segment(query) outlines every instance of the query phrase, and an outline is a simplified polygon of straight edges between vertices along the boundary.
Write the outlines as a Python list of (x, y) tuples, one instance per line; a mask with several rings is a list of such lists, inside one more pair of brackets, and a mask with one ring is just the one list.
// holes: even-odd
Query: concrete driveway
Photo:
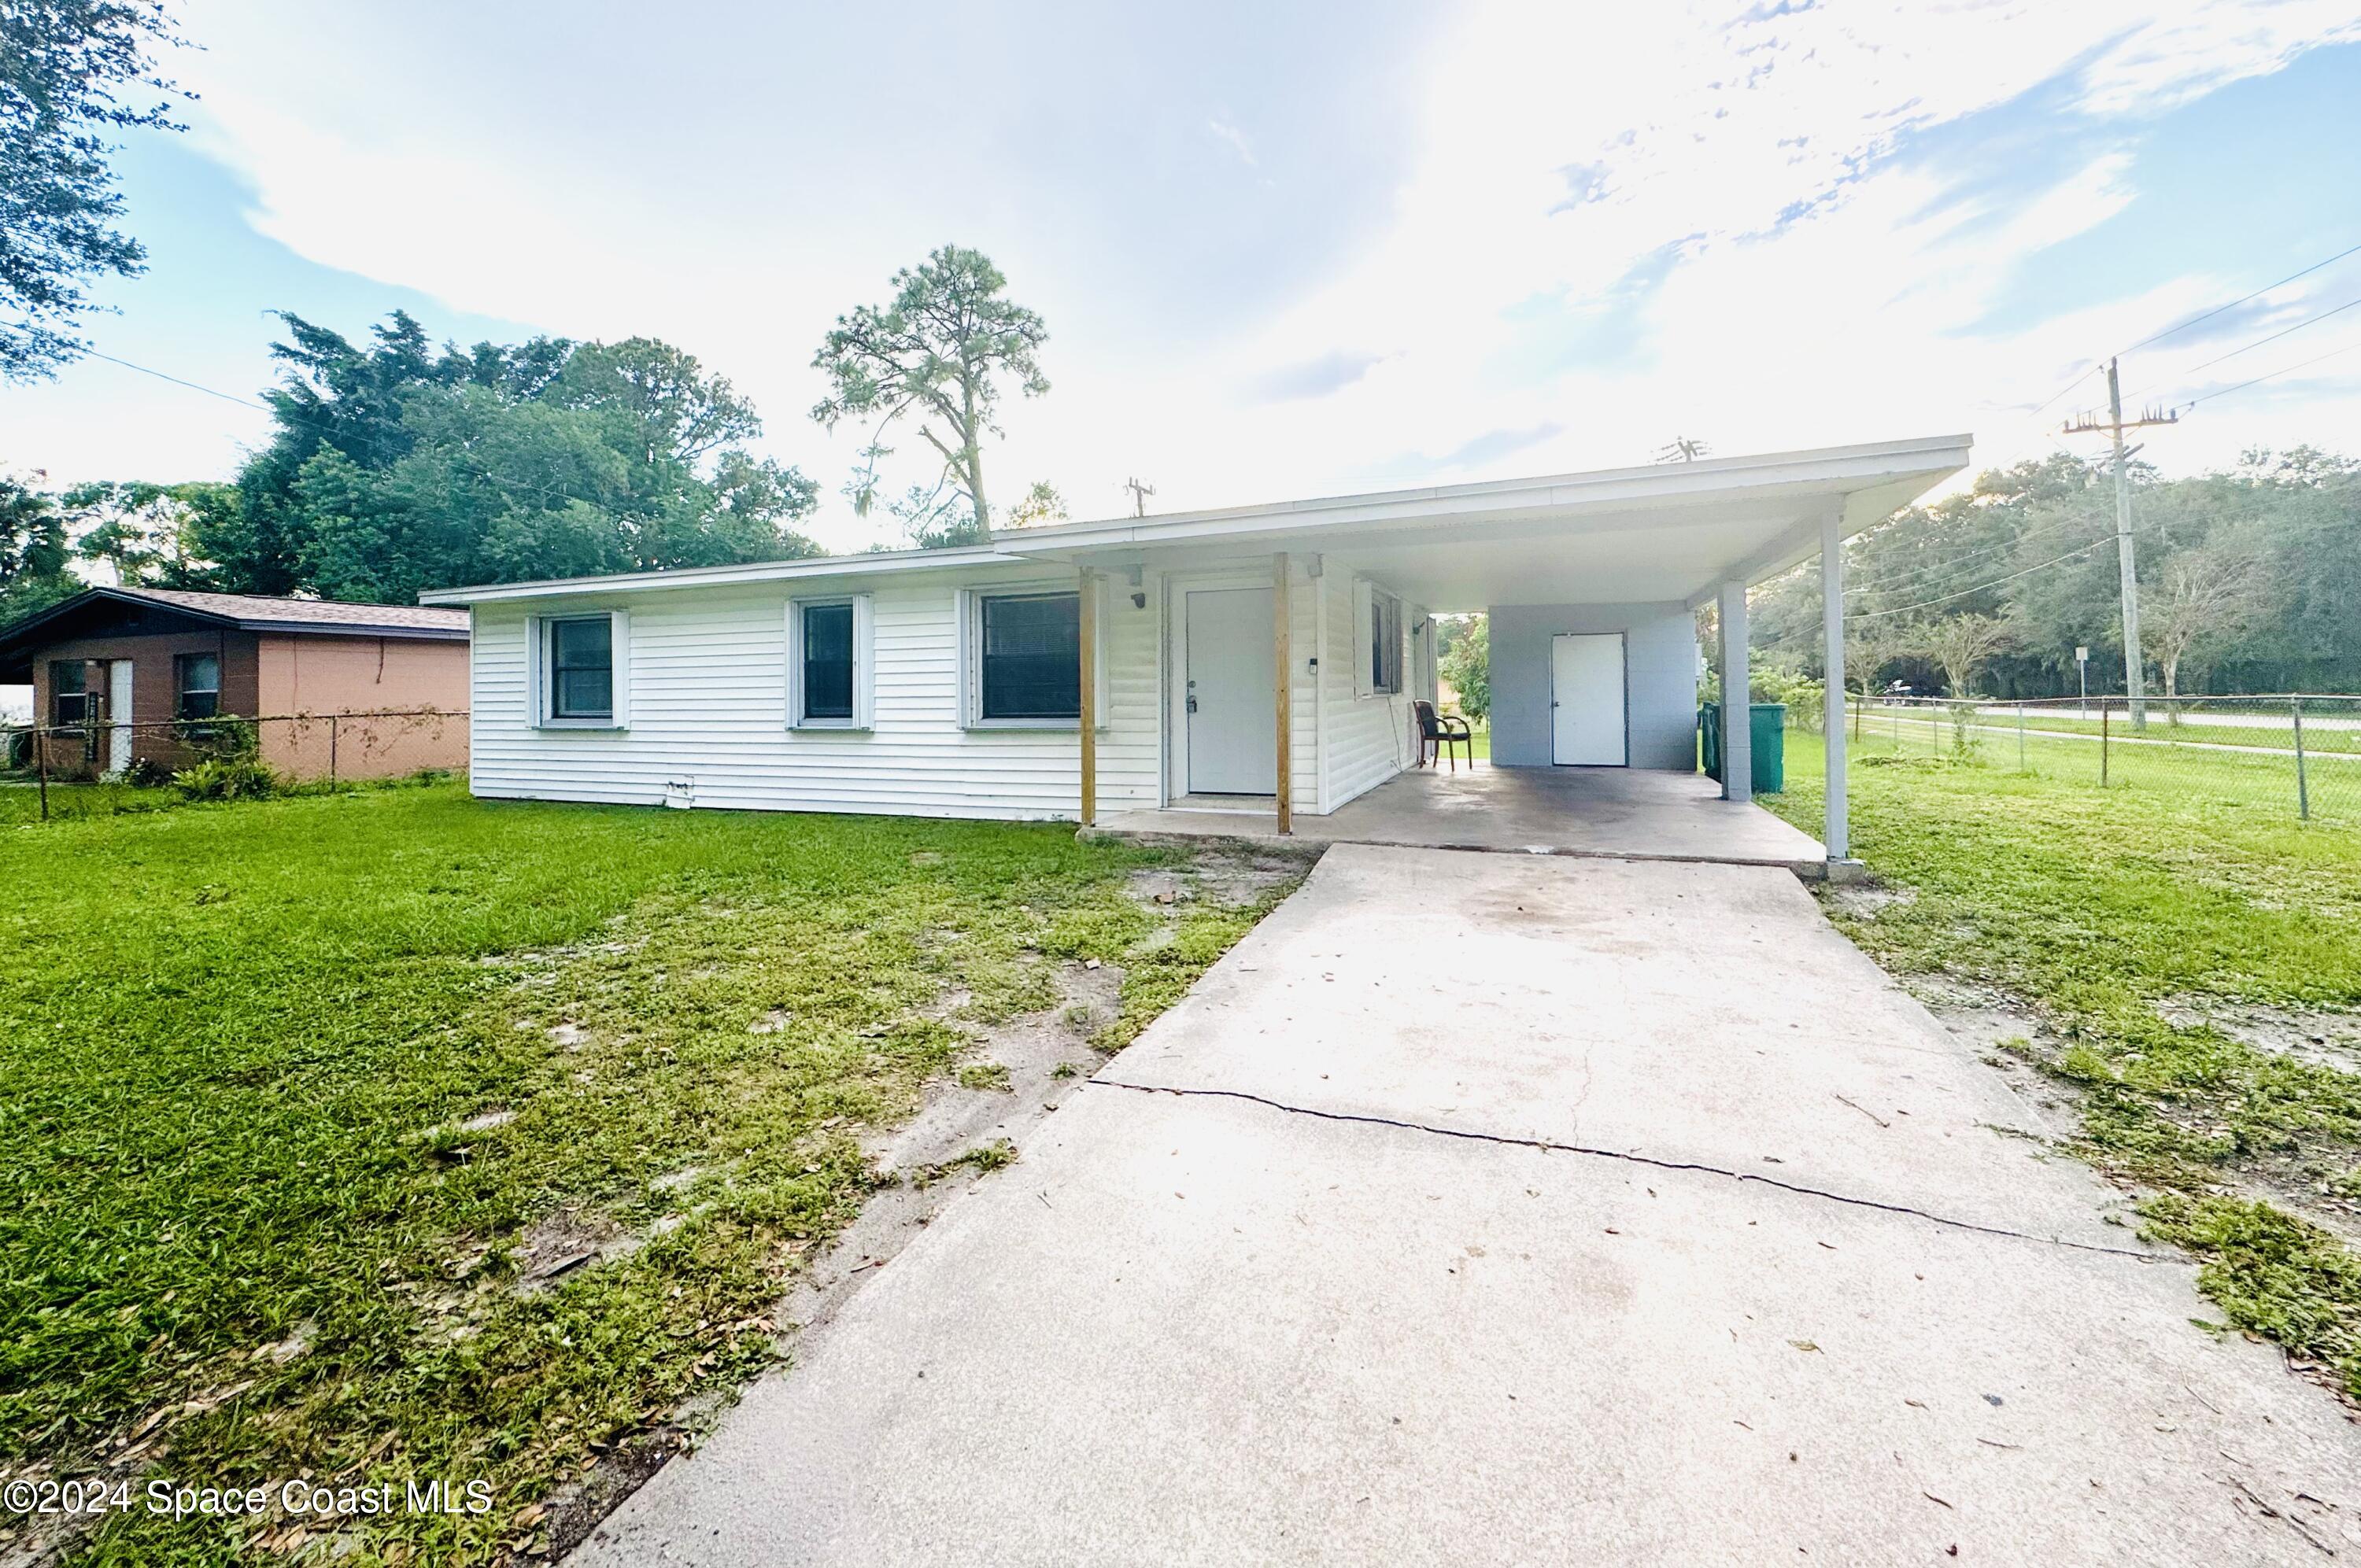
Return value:
[(1065, 1104), (1010, 1168), (979, 1181), (729, 1416), (701, 1452), (662, 1471), (577, 1553), (587, 1563), (2316, 1563), (2361, 1550), (2361, 1430), (2266, 1347), (2204, 1333), (2191, 1266), (2136, 1241), (2121, 1197), (2070, 1159), (2043, 1156), (2029, 1107), (1829, 927), (1791, 874), (1760, 868), (1537, 858), (1343, 845), (1184, 1001)]

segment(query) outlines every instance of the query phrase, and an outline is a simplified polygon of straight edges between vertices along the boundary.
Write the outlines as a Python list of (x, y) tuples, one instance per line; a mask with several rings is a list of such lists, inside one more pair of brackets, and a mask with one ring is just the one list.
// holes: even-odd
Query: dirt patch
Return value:
[(1318, 857), (1319, 846), (1309, 846), (1302, 851), (1281, 850), (1213, 840), (1202, 845), (1185, 863), (1144, 869), (1132, 874), (1126, 891), (1142, 903), (1170, 906), (1203, 900), (1228, 905), (1254, 905), (1273, 891), (1300, 881)]
[(2081, 1106), (2071, 1086), (2039, 1069), (2063, 1049), (2063, 1042), (2050, 1031), (2035, 1004), (2000, 988), (1940, 976), (1915, 975), (1902, 981), (1903, 988), (1925, 1005), (1945, 1030), (2002, 1075), (2014, 1093), (2032, 1109), (2045, 1134), (2052, 1140), (2070, 1140), (2079, 1129)]
[(2361, 1074), (2361, 1014), (2286, 1009), (2198, 995), (2166, 998), (2154, 1004), (2158, 1014), (2178, 1027), (2209, 1026), (2267, 1054), (2287, 1057), (2349, 1074)]
[(642, 1240), (604, 1216), (579, 1207), (555, 1211), (532, 1224), (511, 1250), (516, 1288), (526, 1295), (548, 1288), (580, 1269), (634, 1251)]
[(1915, 889), (1887, 885), (1872, 881), (1831, 884), (1823, 896), (1834, 914), (1855, 919), (1874, 920), (1891, 906), (1914, 905), (1918, 897)]

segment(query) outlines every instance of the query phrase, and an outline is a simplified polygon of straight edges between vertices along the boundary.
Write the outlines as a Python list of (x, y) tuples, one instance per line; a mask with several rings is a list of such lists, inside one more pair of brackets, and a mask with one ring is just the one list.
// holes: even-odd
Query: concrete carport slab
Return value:
[(1784, 872), (1337, 847), (1297, 895), (1046, 1124), (1015, 1166), (978, 1183), (725, 1420), (703, 1451), (664, 1470), (581, 1550), (582, 1563), (2312, 1563), (2361, 1549), (2361, 1429), (2264, 1347), (2201, 1332), (2192, 1267), (2107, 1222), (2114, 1195), (2072, 1162), (2030, 1158), (2012, 1095), (1834, 932)]

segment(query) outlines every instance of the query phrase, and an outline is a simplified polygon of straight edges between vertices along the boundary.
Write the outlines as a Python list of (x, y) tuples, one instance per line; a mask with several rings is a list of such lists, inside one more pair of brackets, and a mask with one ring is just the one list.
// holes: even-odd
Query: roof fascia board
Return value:
[(1865, 487), (1914, 473), (1956, 469), (1966, 462), (1967, 438), (1949, 437), (1888, 446), (1663, 465), (1548, 478), (1410, 491), (1031, 530), (999, 535), (1001, 548), (1030, 555), (1053, 555), (1343, 527), (1395, 524), (1405, 526), (1472, 515), (1502, 519), (1572, 507), (1606, 511), (1761, 499), (1794, 492)]
[(418, 602), (429, 606), (466, 606), (478, 603), (707, 586), (732, 586), (812, 577), (879, 575), (985, 565), (1027, 565), (1027, 559), (987, 545), (938, 550), (872, 554), (604, 576), (465, 587), (421, 593)]
[(236, 629), (240, 623), (233, 618), (149, 598), (107, 586), (95, 586), (36, 614), (10, 628), (0, 630), (0, 641), (14, 642), (71, 614), (103, 600), (132, 605), (186, 616), (201, 621)]

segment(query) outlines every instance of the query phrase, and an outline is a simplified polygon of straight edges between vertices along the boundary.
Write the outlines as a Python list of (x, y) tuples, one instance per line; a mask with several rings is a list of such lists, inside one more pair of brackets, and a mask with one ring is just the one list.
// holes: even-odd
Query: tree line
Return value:
[[(516, 345), (435, 345), (419, 321), (398, 310), (357, 344), (328, 327), (282, 313), (269, 437), (227, 480), (88, 483), (52, 492), (0, 474), (0, 623), (47, 606), (97, 576), (137, 585), (398, 604), (434, 587), (803, 557), (821, 551), (799, 527), (818, 507), (818, 485), (797, 469), (751, 451), (763, 426), (750, 402), (686, 351), (649, 337), (605, 344), (540, 335)], [(934, 548), (986, 539), (991, 520), (983, 461), (1005, 381), (1029, 397), (1048, 390), (1034, 354), (1047, 335), (1039, 317), (1005, 298), (1005, 280), (982, 253), (949, 246), (895, 276), (890, 302), (841, 316), (815, 359), (832, 390), (812, 413), (824, 425), (866, 421), (866, 442), (846, 493), (863, 516), (880, 498), (889, 435), (906, 428), (918, 439), (920, 482), (883, 503), (913, 545)], [(1064, 517), (1056, 490), (1039, 482), (996, 516), (1016, 527)]]
[[(1846, 544), (1847, 683), (1859, 690), (1903, 684), (1920, 693), (2019, 697), (2072, 696), (2077, 689), (2076, 647), (2088, 648), (2091, 692), (2121, 693), (2125, 669), (2113, 473), (2059, 453), (1982, 474), (1968, 490), (1904, 511)], [(2150, 693), (2193, 695), (2361, 689), (2361, 461), (2301, 446), (2283, 453), (2250, 450), (2235, 467), (2174, 480), (2134, 464), (2131, 532), (2137, 561), (2143, 667)], [(1817, 561), (1756, 589), (1750, 605), (1759, 684), (1822, 674)]]

